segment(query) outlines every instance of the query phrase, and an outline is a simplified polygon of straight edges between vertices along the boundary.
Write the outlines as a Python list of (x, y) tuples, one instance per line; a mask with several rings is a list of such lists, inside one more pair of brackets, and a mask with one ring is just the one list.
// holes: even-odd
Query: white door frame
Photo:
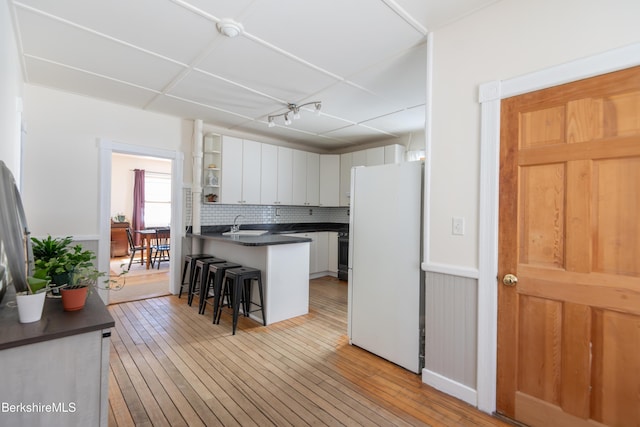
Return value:
[(481, 105), (481, 125), (479, 233), (478, 329), (477, 388), (477, 405), (480, 410), (491, 413), (496, 409), (497, 334), (497, 310), (498, 222), (499, 166), (500, 138), (500, 117), (501, 99), (640, 65), (640, 42), (598, 54), (511, 79), (482, 84), (479, 89), (479, 101)]
[[(124, 144), (101, 138), (99, 142), (99, 152), (100, 175), (99, 182), (100, 189), (99, 202), (99, 255), (98, 265), (100, 271), (109, 271), (110, 251), (110, 228), (104, 225), (110, 223), (111, 191), (112, 153), (119, 153), (162, 158), (171, 160), (171, 194), (172, 200), (171, 219), (170, 274), (169, 290), (173, 295), (178, 293), (180, 274), (180, 264), (177, 260), (181, 257), (176, 255), (182, 253), (182, 241), (185, 233), (183, 222), (182, 184), (183, 168), (183, 152), (156, 148)], [(108, 291), (99, 290), (103, 302), (108, 303), (109, 295)]]

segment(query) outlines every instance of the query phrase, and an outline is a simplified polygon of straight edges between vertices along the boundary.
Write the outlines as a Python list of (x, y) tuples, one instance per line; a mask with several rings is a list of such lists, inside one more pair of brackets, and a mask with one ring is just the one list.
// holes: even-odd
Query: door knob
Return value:
[(518, 280), (518, 279), (515, 275), (511, 274), (506, 274), (503, 278), (503, 284), (507, 286), (514, 286), (517, 284)]

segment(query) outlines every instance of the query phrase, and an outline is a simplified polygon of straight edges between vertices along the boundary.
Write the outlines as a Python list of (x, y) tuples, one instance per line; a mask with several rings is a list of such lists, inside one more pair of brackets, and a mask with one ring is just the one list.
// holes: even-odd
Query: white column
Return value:
[(201, 218), (202, 186), (202, 169), (203, 147), (203, 124), (202, 120), (198, 119), (194, 121), (194, 126), (192, 152), (193, 163), (192, 190), (192, 233), (198, 233), (201, 231)]

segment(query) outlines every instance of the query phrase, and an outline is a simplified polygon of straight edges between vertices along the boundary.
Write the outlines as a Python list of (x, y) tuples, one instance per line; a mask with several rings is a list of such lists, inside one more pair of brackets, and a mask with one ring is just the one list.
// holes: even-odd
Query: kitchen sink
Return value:
[(238, 231), (233, 232), (231, 231), (222, 233), (222, 235), (227, 236), (259, 236), (268, 233), (268, 230), (240, 230)]

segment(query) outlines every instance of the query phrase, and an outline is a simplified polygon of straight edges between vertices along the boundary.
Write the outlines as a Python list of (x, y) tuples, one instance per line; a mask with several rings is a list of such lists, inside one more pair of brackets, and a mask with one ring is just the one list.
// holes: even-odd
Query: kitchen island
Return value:
[[(217, 232), (204, 232), (186, 235), (196, 240), (193, 246), (193, 252), (206, 253), (225, 260), (261, 270), (264, 293), (264, 312), (267, 325), (308, 313), (309, 301), (309, 253), (311, 240), (307, 238), (286, 236), (277, 234), (267, 233), (260, 235), (227, 235)], [(259, 301), (257, 294), (257, 286), (254, 286), (253, 301)], [(261, 321), (258, 311), (251, 315), (256, 320)]]

